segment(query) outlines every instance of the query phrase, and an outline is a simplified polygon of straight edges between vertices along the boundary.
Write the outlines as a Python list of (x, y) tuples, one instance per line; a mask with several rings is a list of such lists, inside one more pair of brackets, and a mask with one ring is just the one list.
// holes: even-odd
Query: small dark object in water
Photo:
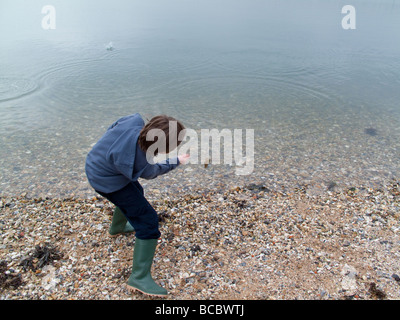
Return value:
[(366, 128), (364, 131), (365, 133), (371, 136), (376, 136), (377, 134), (377, 130), (374, 128)]
[(330, 191), (331, 191), (337, 186), (336, 182), (332, 181), (331, 180), (328, 184), (327, 190), (328, 189)]
[(375, 283), (373, 282), (370, 283), (369, 291), (374, 298), (380, 299), (384, 299), (386, 298), (386, 294), (381, 290), (377, 288)]
[(250, 183), (250, 184), (245, 186), (244, 188), (245, 188), (249, 190), (254, 190), (260, 192), (260, 191), (264, 191), (268, 192), (270, 191), (266, 186), (262, 184)]
[[(43, 245), (37, 245), (32, 255), (21, 262), (20, 265), (26, 270), (28, 267), (34, 271), (50, 263), (55, 260), (58, 260), (62, 258), (62, 254), (52, 245), (47, 243)], [(32, 263), (35, 258), (37, 259), (37, 263), (36, 264)]]

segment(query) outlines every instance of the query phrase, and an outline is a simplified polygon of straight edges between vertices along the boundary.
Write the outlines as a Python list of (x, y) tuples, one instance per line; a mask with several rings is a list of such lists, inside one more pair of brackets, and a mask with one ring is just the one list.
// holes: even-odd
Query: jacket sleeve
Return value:
[(173, 159), (168, 159), (164, 161), (158, 163), (152, 164), (148, 164), (143, 171), (140, 176), (141, 178), (149, 180), (152, 179), (156, 178), (157, 176), (165, 174), (170, 171), (176, 168), (179, 164), (179, 159), (177, 158), (173, 158), (174, 161), (170, 161)]

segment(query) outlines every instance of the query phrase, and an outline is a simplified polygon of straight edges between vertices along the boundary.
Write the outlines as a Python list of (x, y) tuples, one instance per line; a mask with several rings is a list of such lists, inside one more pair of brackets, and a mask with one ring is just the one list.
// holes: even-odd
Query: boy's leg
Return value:
[(143, 188), (138, 181), (134, 181), (133, 184), (138, 188), (142, 195), (144, 195), (144, 190)]
[(136, 238), (133, 256), (132, 272), (128, 280), (127, 285), (128, 289), (133, 290), (131, 291), (137, 290), (141, 292), (149, 295), (160, 296), (165, 296), (168, 294), (167, 290), (157, 284), (153, 279), (151, 275), (151, 268), (154, 257), (157, 244), (157, 239), (150, 239), (144, 240)]
[(130, 224), (121, 210), (117, 205), (114, 210), (111, 225), (109, 229), (109, 234), (113, 237), (115, 237), (121, 234), (131, 233), (135, 231), (131, 224)]
[(154, 209), (143, 195), (143, 187), (136, 181), (129, 184), (122, 189), (115, 192), (106, 194), (101, 192), (97, 192), (108, 199), (120, 209), (126, 218), (136, 231), (136, 237), (142, 239), (158, 239), (161, 235), (158, 228), (158, 215)]
[[(134, 229), (118, 206), (116, 206), (114, 210), (111, 225), (109, 229), (109, 234), (113, 237), (115, 237), (121, 234), (131, 233), (135, 231)], [(143, 195), (144, 195), (144, 191), (142, 186), (140, 185), (138, 181), (134, 181), (136, 182), (133, 182), (142, 194)]]
[(129, 289), (137, 290), (150, 295), (164, 296), (168, 294), (166, 290), (155, 283), (151, 275), (151, 268), (157, 244), (157, 240), (161, 235), (158, 228), (158, 216), (155, 210), (145, 198), (143, 194), (143, 189), (139, 183), (135, 182), (130, 184), (121, 190), (110, 194), (103, 195), (120, 208), (128, 220), (133, 226), (136, 232), (136, 238), (133, 257), (133, 262), (132, 273), (128, 280), (127, 284)]

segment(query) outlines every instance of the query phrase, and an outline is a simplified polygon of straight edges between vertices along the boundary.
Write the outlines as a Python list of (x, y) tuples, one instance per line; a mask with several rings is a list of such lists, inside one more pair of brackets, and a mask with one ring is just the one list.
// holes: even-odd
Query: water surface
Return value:
[[(0, 4), (0, 146), (1, 153), (0, 194), (12, 194), (89, 195), (92, 191), (86, 181), (83, 168), (86, 154), (110, 124), (121, 116), (137, 112), (148, 118), (163, 113), (179, 118), (188, 127), (196, 129), (251, 128), (255, 130), (255, 167), (252, 175), (245, 177), (235, 176), (233, 167), (218, 165), (207, 167), (191, 165), (147, 185), (169, 190), (244, 184), (252, 181), (273, 186), (296, 186), (315, 183), (328, 184), (333, 181), (339, 186), (386, 183), (399, 176), (400, 140), (400, 5), (399, 1), (352, 1), (356, 10), (356, 30), (344, 30), (341, 24), (343, 3), (339, 1), (283, 1), (239, 0), (197, 1), (191, 0), (151, 1), (51, 1), (56, 10), (56, 30), (43, 30), (41, 23), (43, 18), (41, 1), (3, 0)], [(376, 135), (367, 134), (369, 128), (375, 129)], [(111, 41), (114, 50), (106, 50)]]

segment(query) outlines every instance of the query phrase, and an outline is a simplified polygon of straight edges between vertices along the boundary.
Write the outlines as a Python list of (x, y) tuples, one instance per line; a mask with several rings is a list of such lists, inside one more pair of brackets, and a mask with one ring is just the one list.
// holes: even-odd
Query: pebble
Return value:
[(400, 276), (399, 276), (396, 274), (392, 274), (392, 276), (391, 276), (395, 281), (400, 282)]

